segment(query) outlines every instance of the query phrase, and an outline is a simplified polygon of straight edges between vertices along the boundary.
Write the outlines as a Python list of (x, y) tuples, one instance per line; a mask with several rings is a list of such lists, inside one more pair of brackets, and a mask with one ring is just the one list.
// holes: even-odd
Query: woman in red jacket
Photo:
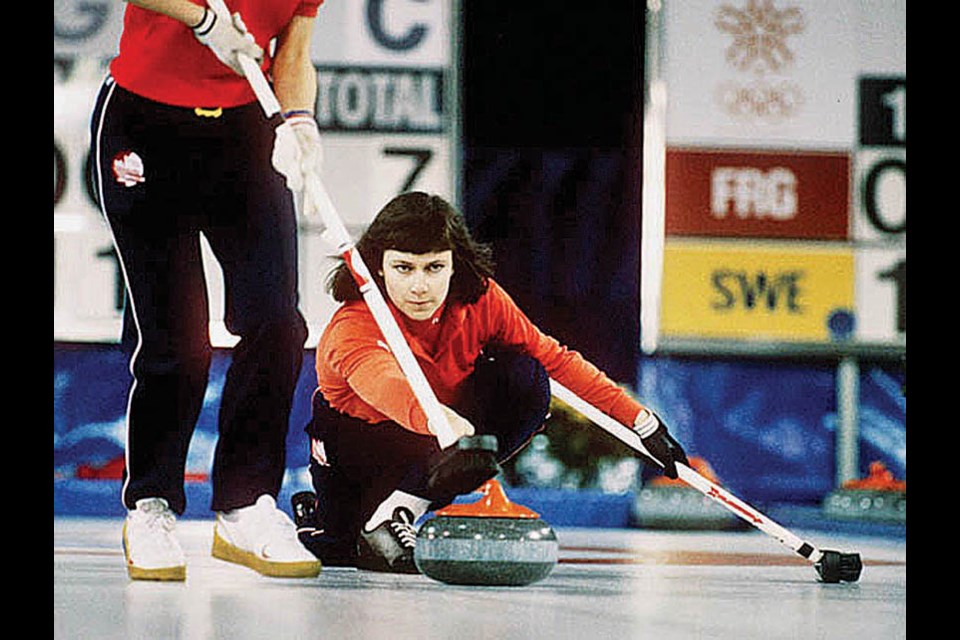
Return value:
[[(515, 455), (543, 426), (550, 405), (550, 377), (622, 423), (635, 426), (649, 451), (665, 464), (667, 476), (676, 477), (674, 461), (686, 462), (684, 451), (658, 419), (589, 361), (536, 328), (494, 278), (490, 250), (473, 240), (460, 215), (441, 197), (417, 192), (398, 195), (381, 210), (356, 245), (384, 296), (417, 360), (457, 435), (490, 434), (497, 436), (499, 462)], [(310, 469), (316, 494), (296, 497), (300, 540), (328, 566), (344, 565), (384, 571), (413, 572), (414, 522), (428, 510), (450, 503), (456, 496), (427, 484), (427, 461), (440, 449), (432, 428), (367, 307), (346, 265), (340, 264), (327, 283), (334, 298), (344, 304), (333, 315), (318, 344), (316, 362), (318, 380), (308, 432), (312, 445)]]

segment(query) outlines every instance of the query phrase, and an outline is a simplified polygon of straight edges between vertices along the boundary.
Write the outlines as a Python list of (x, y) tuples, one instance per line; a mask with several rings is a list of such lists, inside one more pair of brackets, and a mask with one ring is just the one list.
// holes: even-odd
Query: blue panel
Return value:
[(103, 345), (93, 346), (54, 346), (54, 470), (70, 476), (74, 466), (81, 463), (100, 465), (122, 454), (124, 449), (126, 393), (131, 381), (125, 357), (117, 347)]
[[(704, 457), (715, 470), (723, 483), (745, 500), (800, 503), (819, 501), (835, 486), (837, 410), (835, 365), (827, 363), (679, 359), (659, 358), (642, 361), (640, 369), (640, 398), (658, 410), (689, 454)], [(905, 478), (905, 399), (900, 392), (901, 379), (896, 369), (886, 370), (879, 367), (862, 367), (860, 425), (862, 441), (860, 455), (863, 476), (872, 460), (882, 460), (899, 478)]]
[[(54, 345), (54, 475), (66, 478), (74, 476), (78, 465), (100, 466), (123, 455), (125, 439), (125, 414), (128, 394), (132, 378), (129, 373), (126, 356), (114, 345)], [(209, 386), (188, 455), (187, 473), (205, 474), (209, 472), (218, 431), (217, 422), (219, 400), (230, 359), (229, 351), (219, 350), (214, 353), (211, 365)], [(303, 428), (309, 420), (312, 393), (315, 386), (313, 351), (306, 353), (293, 405), (287, 442), (288, 467), (305, 467), (308, 463), (309, 442)]]
[(897, 479), (906, 480), (906, 400), (903, 389), (906, 377), (899, 368), (879, 365), (867, 366), (861, 365), (859, 422), (860, 426), (860, 470), (862, 478), (867, 475), (869, 464), (875, 460), (882, 461)]

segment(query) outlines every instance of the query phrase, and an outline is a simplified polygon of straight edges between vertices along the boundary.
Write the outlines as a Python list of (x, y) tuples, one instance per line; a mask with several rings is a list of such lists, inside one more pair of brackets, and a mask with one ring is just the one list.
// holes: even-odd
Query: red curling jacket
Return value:
[[(138, 95), (164, 104), (183, 107), (233, 107), (253, 102), (257, 99), (246, 79), (221, 62), (211, 50), (197, 40), (189, 27), (178, 21), (153, 11), (128, 4), (125, 10), (123, 29), (119, 46), (119, 55), (111, 61), (110, 72), (120, 87)], [(323, 0), (225, 0), (231, 13), (239, 12), (247, 28), (264, 51), (263, 70), (268, 74), (270, 66), (270, 41), (281, 33), (294, 16), (315, 17)], [(203, 0), (190, 0), (205, 7)]]
[[(501, 286), (490, 278), (488, 290), (473, 304), (446, 303), (429, 320), (413, 321), (387, 302), (438, 400), (448, 406), (457, 402), (465, 379), (472, 373), (475, 361), (485, 345), (492, 343), (515, 347), (540, 361), (550, 376), (588, 402), (629, 427), (643, 407), (595, 366), (538, 329), (524, 314)], [(391, 419), (414, 433), (429, 434), (427, 420), (405, 377), (382, 337), (379, 327), (363, 301), (348, 301), (337, 310), (320, 338), (316, 355), (318, 389), (334, 409), (373, 424)]]

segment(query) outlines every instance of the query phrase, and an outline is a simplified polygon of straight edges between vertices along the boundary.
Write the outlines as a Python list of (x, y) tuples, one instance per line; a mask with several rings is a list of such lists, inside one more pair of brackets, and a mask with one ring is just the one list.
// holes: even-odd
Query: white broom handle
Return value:
[[(803, 555), (813, 562), (820, 560), (822, 552), (727, 491), (706, 478), (688, 466), (681, 463), (676, 463), (677, 472), (680, 479), (755, 527), (773, 537), (786, 546)], [(553, 395), (567, 404), (628, 446), (663, 465), (645, 448), (639, 435), (632, 429), (615, 420), (578, 396), (561, 384), (551, 379), (551, 390)], [(805, 553), (805, 546), (810, 549), (810, 554)]]
[[(248, 82), (256, 95), (261, 106), (268, 119), (281, 112), (281, 106), (279, 102), (256, 61), (244, 55), (239, 55), (238, 60)], [(231, 12), (223, 0), (207, 0), (208, 5), (215, 10), (217, 14), (230, 16)]]
[[(329, 234), (338, 246), (338, 251), (352, 272), (364, 299), (394, 356), (411, 386), (413, 392), (436, 434), (440, 448), (445, 448), (455, 443), (458, 439), (403, 335), (394, 317), (354, 244), (319, 176), (313, 176), (314, 180), (306, 180), (305, 187), (319, 207), (321, 216)], [(239, 55), (239, 62), (267, 118), (273, 117), (281, 111), (280, 103), (257, 63), (246, 55)], [(217, 10), (230, 14), (223, 0), (208, 0), (211, 6), (217, 5)]]

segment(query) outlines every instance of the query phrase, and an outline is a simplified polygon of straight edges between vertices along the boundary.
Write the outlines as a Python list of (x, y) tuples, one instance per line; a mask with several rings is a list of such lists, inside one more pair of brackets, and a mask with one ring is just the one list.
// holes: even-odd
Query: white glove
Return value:
[[(474, 435), (475, 430), (472, 424), (447, 406), (441, 405), (443, 411), (452, 430), (456, 436), (457, 441), (460, 437)], [(428, 427), (433, 434), (437, 436), (434, 424), (428, 422)]]
[(287, 117), (283, 123), (276, 128), (274, 146), (271, 160), (275, 169), (284, 176), (288, 188), (295, 193), (304, 191), (303, 215), (309, 219), (319, 218), (319, 204), (313, 201), (310, 190), (304, 190), (306, 181), (320, 179), (323, 160), (323, 153), (319, 130), (316, 122), (312, 115), (307, 112)]
[(244, 75), (243, 69), (239, 63), (238, 54), (244, 54), (259, 63), (262, 59), (263, 52), (245, 26), (238, 12), (231, 17), (229, 14), (221, 14), (211, 7), (206, 7), (202, 22), (193, 28), (194, 35), (201, 43), (210, 48), (221, 62), (227, 65), (239, 75)]

